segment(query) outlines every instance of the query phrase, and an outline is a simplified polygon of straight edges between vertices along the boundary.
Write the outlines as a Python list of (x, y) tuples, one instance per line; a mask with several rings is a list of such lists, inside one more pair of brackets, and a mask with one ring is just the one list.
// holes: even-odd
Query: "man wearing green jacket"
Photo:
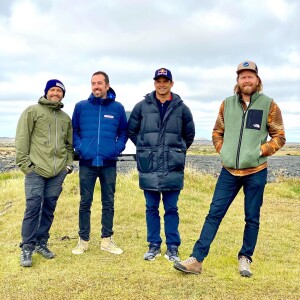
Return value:
[(34, 251), (49, 259), (54, 258), (54, 253), (48, 249), (47, 242), (50, 236), (49, 233), (54, 217), (54, 213), (57, 201), (59, 196), (62, 191), (62, 185), (65, 178), (68, 173), (72, 172), (73, 168), (72, 163), (73, 159), (72, 130), (71, 119), (66, 113), (62, 111), (63, 105), (61, 101), (65, 95), (65, 88), (62, 82), (56, 79), (52, 79), (47, 82), (44, 96), (40, 97), (38, 104), (29, 106), (22, 114), (18, 122), (15, 141), (16, 155), (16, 163), (20, 169), (25, 175), (25, 185), (26, 205), (21, 232), (22, 236), (20, 265), (24, 267), (28, 267), (32, 266), (32, 254)]
[(216, 235), (222, 220), (225, 216), (228, 209), (240, 190), (243, 189), (244, 195), (244, 206), (245, 222), (242, 246), (237, 254), (238, 262), (238, 270), (241, 276), (248, 277), (253, 276), (250, 267), (257, 241), (260, 223), (260, 210), (263, 203), (264, 190), (267, 180), (267, 159), (285, 144), (285, 134), (281, 110), (274, 100), (262, 93), (263, 86), (262, 81), (258, 74), (258, 69), (256, 63), (249, 61), (244, 61), (237, 66), (237, 82), (234, 88), (234, 95), (227, 98), (222, 102), (212, 135), (212, 140), (216, 150), (220, 155), (223, 167), (217, 182), (208, 214), (205, 219), (199, 239), (195, 243), (191, 256), (185, 260), (174, 264), (175, 269), (188, 273), (199, 274), (202, 270), (202, 263), (209, 253), (210, 247)]

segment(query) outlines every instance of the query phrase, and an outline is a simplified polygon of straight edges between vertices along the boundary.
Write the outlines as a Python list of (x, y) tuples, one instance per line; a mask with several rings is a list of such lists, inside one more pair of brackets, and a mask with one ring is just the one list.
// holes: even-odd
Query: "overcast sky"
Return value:
[(232, 95), (236, 79), (236, 66), (244, 60), (251, 60), (257, 63), (265, 94), (274, 99), (282, 110), (288, 142), (300, 142), (300, 20), (300, 0), (212, 0), (208, 1), (192, 0), (95, 0), (91, 1), (75, 0), (1, 0), (0, 13), (0, 136), (14, 137), (19, 114), (28, 106), (37, 103), (39, 97), (43, 95), (46, 82), (54, 77), (60, 80), (66, 85), (66, 95), (63, 101), (65, 110), (71, 117), (76, 101), (87, 99), (91, 92), (90, 81), (91, 76), (95, 71), (102, 70), (108, 73), (112, 87), (116, 92), (118, 100), (129, 110), (148, 93), (153, 90), (153, 76), (156, 69), (165, 67), (171, 70), (175, 84), (172, 91), (179, 94), (192, 111), (196, 125), (196, 137), (211, 139), (211, 134), (221, 102), (227, 97)]

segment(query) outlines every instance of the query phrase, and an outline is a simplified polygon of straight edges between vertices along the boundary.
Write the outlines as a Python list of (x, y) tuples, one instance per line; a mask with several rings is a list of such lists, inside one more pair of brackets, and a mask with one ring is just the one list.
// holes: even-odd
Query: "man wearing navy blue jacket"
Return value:
[(149, 249), (144, 255), (144, 259), (150, 261), (161, 255), (161, 246), (162, 240), (160, 235), (161, 225), (159, 210), (160, 200), (162, 200), (164, 208), (164, 227), (166, 239), (167, 250), (164, 257), (170, 261), (180, 261), (178, 249), (181, 243), (179, 231), (179, 216), (177, 203), (178, 203), (180, 192), (183, 188), (184, 182), (184, 174), (186, 155), (187, 150), (193, 142), (195, 134), (195, 127), (192, 114), (188, 107), (179, 96), (170, 91), (174, 84), (170, 70), (165, 68), (161, 68), (155, 71), (154, 80), (154, 84), (155, 90), (147, 94), (144, 99), (136, 104), (131, 113), (128, 124), (128, 131), (129, 137), (136, 146), (137, 167), (139, 174), (139, 186), (144, 192), (146, 203), (147, 242), (149, 243)]
[(114, 205), (114, 197), (116, 182), (116, 164), (118, 156), (124, 149), (127, 141), (127, 119), (123, 105), (115, 100), (116, 96), (114, 90), (110, 87), (108, 75), (102, 71), (98, 71), (93, 74), (91, 80), (92, 93), (87, 100), (84, 100), (77, 103), (74, 110), (72, 119), (73, 131), (73, 143), (75, 151), (79, 154), (79, 167), (80, 193), (81, 197), (79, 211), (79, 241), (76, 247), (72, 251), (73, 254), (81, 254), (88, 250), (88, 243), (90, 239), (90, 222), (91, 208), (96, 180), (99, 178), (101, 189), (102, 213), (101, 250), (107, 251), (114, 254), (122, 254), (123, 250), (118, 247), (112, 239), (113, 231)]

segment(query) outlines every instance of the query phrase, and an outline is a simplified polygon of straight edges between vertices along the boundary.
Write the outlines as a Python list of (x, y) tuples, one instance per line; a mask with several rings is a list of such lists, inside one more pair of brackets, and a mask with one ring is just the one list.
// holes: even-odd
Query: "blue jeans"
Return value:
[(64, 170), (56, 176), (51, 178), (46, 178), (39, 175), (33, 171), (27, 174), (25, 178), (25, 184), (26, 206), (21, 230), (22, 240), (20, 247), (24, 245), (28, 246), (33, 249), (36, 244), (46, 244), (50, 236), (49, 231), (53, 222), (55, 210), (58, 198), (62, 191), (62, 184), (68, 172)]
[(179, 223), (179, 217), (177, 204), (180, 191), (172, 191), (158, 192), (154, 191), (144, 190), (144, 193), (146, 201), (146, 212), (147, 234), (147, 241), (151, 244), (161, 244), (162, 240), (160, 236), (160, 224), (159, 207), (161, 194), (165, 212), (164, 217), (164, 226), (167, 246), (174, 245), (179, 246), (181, 242), (179, 233), (178, 229)]
[(263, 195), (265, 186), (267, 179), (267, 168), (253, 174), (245, 176), (234, 176), (224, 168), (223, 168), (218, 179), (209, 212), (206, 218), (198, 241), (195, 243), (192, 255), (199, 261), (203, 261), (208, 254), (212, 242), (216, 234), (220, 224), (228, 209), (234, 199), (241, 188), (243, 186), (244, 198), (245, 228), (244, 229), (243, 244), (241, 249), (238, 254), (238, 257), (244, 256), (251, 260), (253, 255), (257, 240), (259, 228), (260, 215), (260, 211), (263, 201)]
[(96, 180), (99, 177), (101, 188), (102, 213), (101, 224), (102, 224), (101, 235), (102, 238), (113, 236), (114, 201), (114, 198), (116, 182), (116, 167), (102, 167), (80, 166), (79, 170), (80, 188), (80, 193), (81, 197), (79, 211), (79, 234), (80, 238), (86, 241), (90, 241), (90, 222), (91, 208)]

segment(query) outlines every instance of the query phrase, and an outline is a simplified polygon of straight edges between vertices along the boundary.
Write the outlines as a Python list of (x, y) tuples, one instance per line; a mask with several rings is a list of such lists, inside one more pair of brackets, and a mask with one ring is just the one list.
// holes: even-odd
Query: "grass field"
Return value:
[[(255, 273), (252, 278), (242, 278), (237, 271), (237, 254), (241, 246), (244, 222), (243, 217), (243, 197), (240, 193), (229, 210), (212, 245), (210, 253), (203, 265), (203, 273), (199, 275), (189, 275), (178, 272), (163, 256), (151, 262), (143, 260), (143, 254), (147, 249), (145, 219), (145, 205), (142, 191), (138, 187), (138, 179), (136, 171), (126, 175), (118, 175), (115, 209), (115, 240), (125, 253), (119, 256), (100, 251), (100, 225), (101, 207), (99, 199), (100, 188), (96, 188), (92, 212), (92, 231), (89, 251), (82, 255), (72, 255), (71, 251), (77, 242), (79, 193), (78, 182), (78, 174), (71, 174), (66, 179), (63, 192), (59, 200), (51, 232), (50, 247), (57, 255), (53, 260), (46, 260), (37, 254), (33, 254), (33, 267), (23, 269), (19, 264), (20, 249), (19, 248), (21, 223), (24, 211), (24, 177), (20, 172), (0, 173), (1, 194), (0, 199), (0, 277), (1, 281), (0, 292), (0, 299), (182, 299), (300, 299), (299, 280), (300, 271), (299, 262), (300, 178), (288, 179), (281, 179), (267, 185), (261, 215), (261, 229), (251, 270)], [(179, 205), (182, 244), (180, 248), (180, 255), (183, 260), (189, 256), (208, 210), (214, 188), (216, 178), (188, 169), (186, 173), (185, 188), (181, 194)], [(162, 249), (164, 255), (165, 244)]]

